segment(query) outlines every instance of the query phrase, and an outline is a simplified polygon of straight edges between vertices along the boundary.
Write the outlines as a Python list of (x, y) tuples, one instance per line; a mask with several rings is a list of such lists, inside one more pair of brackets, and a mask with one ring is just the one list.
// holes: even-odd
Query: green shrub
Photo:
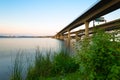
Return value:
[(69, 53), (66, 51), (61, 50), (61, 52), (55, 55), (53, 61), (53, 68), (52, 73), (55, 74), (62, 75), (67, 73), (71, 73), (77, 71), (77, 70), (79, 66), (79, 65), (75, 63), (75, 61), (73, 57), (71, 57), (70, 53)]
[(113, 40), (112, 41), (113, 37), (112, 38), (111, 34), (108, 34), (103, 32), (98, 32), (93, 35), (91, 39), (87, 40), (87, 39), (84, 40), (80, 43), (81, 49), (78, 49), (78, 50), (76, 58), (76, 62), (79, 63), (80, 68), (79, 66), (80, 78), (83, 80), (119, 80), (120, 78), (120, 49), (120, 42)]

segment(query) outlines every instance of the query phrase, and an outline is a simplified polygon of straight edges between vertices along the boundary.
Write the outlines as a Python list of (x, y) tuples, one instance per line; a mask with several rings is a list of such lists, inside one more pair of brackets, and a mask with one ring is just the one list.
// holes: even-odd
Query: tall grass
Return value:
[(46, 55), (43, 55), (42, 52), (39, 51), (39, 49), (37, 49), (36, 52), (34, 65), (33, 66), (29, 66), (28, 72), (27, 75), (26, 80), (30, 80), (39, 79), (40, 76), (44, 76), (45, 77), (50, 75), (52, 64), (51, 60), (50, 53), (46, 53)]
[(12, 71), (11, 78), (9, 79), (14, 80), (23, 80), (22, 73), (23, 70), (22, 59), (23, 56), (21, 52), (19, 51), (16, 56), (15, 61), (14, 59), (14, 64), (12, 69), (14, 69)]
[[(54, 53), (50, 51), (44, 51), (44, 55), (39, 49), (38, 47), (36, 50), (35, 60), (33, 64), (28, 66), (27, 70), (27, 74), (25, 75), (27, 75), (25, 79), (27, 80), (40, 80), (38, 79), (42, 80), (46, 78), (59, 76), (63, 76), (69, 73), (73, 73), (73, 72), (77, 71), (79, 65), (75, 63), (74, 59), (69, 53), (67, 50), (63, 50), (63, 49), (59, 52), (54, 52)], [(23, 80), (24, 78), (21, 76), (22, 70), (20, 69), (24, 68), (19, 64), (22, 64), (20, 58), (21, 58), (20, 55), (17, 55), (16, 59), (15, 60), (14, 68), (13, 69), (13, 73), (11, 77), (11, 80)]]

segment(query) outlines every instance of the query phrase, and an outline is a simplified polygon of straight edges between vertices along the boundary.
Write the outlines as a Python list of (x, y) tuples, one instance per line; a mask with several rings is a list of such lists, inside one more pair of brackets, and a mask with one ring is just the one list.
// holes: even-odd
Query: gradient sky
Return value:
[[(94, 4), (99, 0), (0, 0), (0, 35), (6, 34), (9, 35), (38, 35), (42, 36), (49, 35), (54, 35), (62, 29), (69, 24), (79, 16), (82, 14)], [(120, 10), (118, 10), (114, 12), (115, 15), (112, 14), (114, 13), (111, 13), (105, 16), (105, 17), (108, 21), (114, 19), (116, 19), (120, 17)], [(113, 16), (109, 17), (107, 17), (111, 15)]]

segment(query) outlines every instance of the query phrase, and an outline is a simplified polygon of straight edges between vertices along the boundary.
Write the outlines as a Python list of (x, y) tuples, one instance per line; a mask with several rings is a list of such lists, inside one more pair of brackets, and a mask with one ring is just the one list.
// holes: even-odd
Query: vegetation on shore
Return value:
[(111, 34), (106, 33), (102, 31), (99, 32), (94, 34), (91, 39), (88, 40), (88, 39), (83, 40), (79, 45), (81, 45), (81, 47), (82, 48), (78, 49), (76, 58), (76, 62), (79, 63), (79, 71), (81, 80), (119, 80), (120, 78), (120, 49), (120, 35), (119, 35), (115, 37), (116, 33), (117, 32), (115, 32)]
[[(43, 55), (37, 48), (36, 52), (35, 61), (33, 65), (28, 66), (27, 73), (25, 79), (26, 80), (119, 80), (120, 78), (120, 40), (120, 36), (115, 37), (116, 34), (120, 34), (119, 31), (115, 31), (114, 33), (110, 34), (109, 34), (102, 31), (95, 33), (90, 39), (84, 39), (78, 43), (76, 43), (80, 45), (76, 47), (76, 51), (75, 55), (71, 55), (65, 50), (61, 50), (60, 52), (54, 53), (54, 56), (50, 51), (45, 55)], [(22, 64), (18, 58), (15, 61), (13, 72), (12, 77), (11, 75), (11, 80), (24, 80), (22, 76), (21, 64), (20, 66), (19, 63)]]

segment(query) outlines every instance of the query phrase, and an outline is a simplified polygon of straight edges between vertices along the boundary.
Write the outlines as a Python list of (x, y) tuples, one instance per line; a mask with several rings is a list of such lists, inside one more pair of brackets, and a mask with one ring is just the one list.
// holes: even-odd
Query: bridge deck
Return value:
[(87, 21), (90, 22), (91, 20), (95, 20), (94, 19), (109, 13), (119, 8), (120, 8), (120, 0), (101, 0), (96, 4), (83, 14), (79, 17), (76, 19), (71, 23), (55, 35), (63, 34), (69, 30), (71, 30), (75, 28), (84, 24), (86, 20)]

